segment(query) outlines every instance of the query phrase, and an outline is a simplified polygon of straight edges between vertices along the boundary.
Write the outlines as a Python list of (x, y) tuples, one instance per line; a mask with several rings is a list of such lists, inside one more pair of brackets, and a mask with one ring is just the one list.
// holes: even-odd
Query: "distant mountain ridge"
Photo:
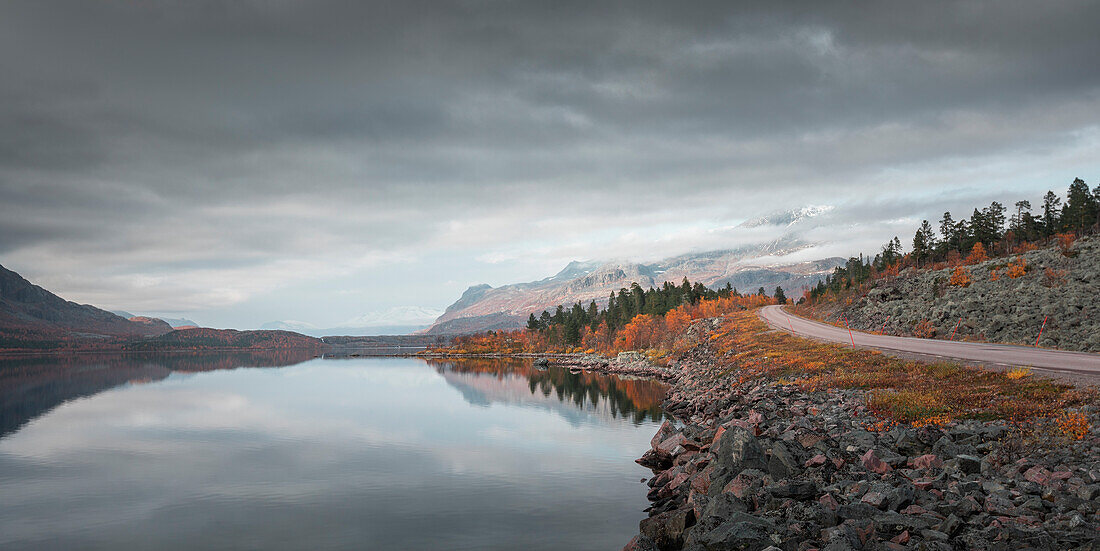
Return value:
[[(845, 261), (839, 257), (806, 262), (757, 264), (753, 262), (768, 257), (782, 257), (813, 246), (792, 234), (787, 234), (767, 243), (724, 250), (684, 254), (653, 263), (611, 262), (571, 262), (561, 271), (553, 276), (536, 281), (494, 287), (484, 284), (469, 287), (456, 302), (449, 306), (426, 332), (430, 334), (456, 334), (521, 327), (529, 314), (551, 309), (560, 304), (585, 303), (594, 300), (601, 305), (605, 304), (610, 293), (637, 283), (643, 288), (656, 287), (668, 281), (678, 284), (684, 278), (712, 287), (723, 287), (728, 283), (742, 292), (753, 292), (761, 286), (772, 292), (778, 285), (792, 292), (815, 283)], [(813, 210), (757, 221), (757, 225), (789, 225), (828, 210), (824, 207)]]
[(335, 326), (324, 328), (304, 321), (286, 320), (267, 322), (260, 326), (260, 330), (284, 330), (293, 331), (317, 337), (329, 336), (406, 335), (426, 329), (442, 312), (437, 309), (414, 306), (397, 306), (385, 310), (369, 312), (345, 321)]
[(281, 349), (297, 348), (319, 350), (325, 345), (320, 340), (289, 331), (242, 331), (204, 328), (174, 329), (166, 322), (158, 318), (139, 316), (124, 317), (95, 307), (67, 301), (25, 279), (17, 273), (0, 266), (0, 350), (115, 350)]
[(83, 305), (68, 301), (28, 281), (17, 273), (0, 266), (0, 332), (11, 334), (63, 337), (78, 335), (93, 337), (122, 336), (150, 336), (161, 335), (172, 330), (168, 324), (154, 318), (141, 318), (127, 319), (90, 305)]

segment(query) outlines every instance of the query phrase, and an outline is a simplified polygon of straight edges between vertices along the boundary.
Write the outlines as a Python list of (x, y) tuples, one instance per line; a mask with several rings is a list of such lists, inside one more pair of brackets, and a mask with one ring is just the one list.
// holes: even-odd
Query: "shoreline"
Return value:
[[(623, 549), (631, 551), (733, 549), (808, 551), (812, 549), (1015, 549), (1021, 546), (1100, 549), (1100, 433), (1094, 427), (1079, 440), (1057, 438), (1057, 426), (1046, 426), (1047, 432), (1022, 433), (1009, 422), (969, 420), (919, 426), (883, 421), (867, 408), (868, 389), (804, 391), (795, 385), (763, 378), (747, 382), (717, 363), (707, 337), (723, 325), (720, 319), (703, 320), (694, 336), (694, 346), (664, 367), (653, 365), (641, 353), (626, 353), (610, 358), (573, 354), (476, 355), (491, 357), (529, 357), (555, 359), (554, 365), (596, 372), (654, 378), (671, 385), (661, 409), (675, 422), (664, 422), (637, 463), (650, 469), (647, 517), (639, 522), (639, 532)], [(1092, 427), (1100, 425), (1096, 407), (1082, 407)]]

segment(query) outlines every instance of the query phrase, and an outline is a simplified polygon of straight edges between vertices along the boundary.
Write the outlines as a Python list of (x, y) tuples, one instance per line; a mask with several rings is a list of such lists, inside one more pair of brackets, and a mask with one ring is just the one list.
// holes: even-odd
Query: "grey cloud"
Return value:
[[(555, 217), (611, 234), (670, 219), (707, 220), (721, 226), (771, 210), (809, 203), (902, 205), (913, 194), (953, 194), (961, 186), (986, 187), (967, 196), (990, 196), (1000, 182), (975, 183), (945, 174), (966, 165), (987, 178), (1008, 162), (1065, 163), (1070, 150), (1094, 159), (1100, 116), (1100, 37), (1093, 28), (1100, 15), (1097, 2), (1014, 3), (994, 2), (743, 3), (514, 2), (194, 2), (114, 3), (15, 1), (0, 6), (0, 259), (41, 274), (85, 272), (80, 289), (94, 289), (96, 277), (205, 270), (240, 276), (290, 258), (316, 258), (320, 269), (333, 257), (459, 253), (474, 259), (491, 247), (523, 250), (574, 250), (573, 245), (521, 230), (539, 226), (570, 233)], [(1070, 175), (1051, 165), (1037, 187), (1060, 187)], [(96, 294), (124, 299), (128, 283)], [(1072, 165), (1100, 171), (1095, 162)]]

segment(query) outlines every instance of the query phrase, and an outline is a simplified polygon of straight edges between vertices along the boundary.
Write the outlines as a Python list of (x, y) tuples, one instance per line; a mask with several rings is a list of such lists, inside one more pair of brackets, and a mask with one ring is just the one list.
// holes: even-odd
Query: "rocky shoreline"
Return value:
[(867, 411), (865, 390), (804, 391), (795, 385), (763, 380), (733, 384), (737, 374), (714, 364), (706, 335), (720, 326), (720, 320), (706, 320), (693, 327), (696, 345), (666, 367), (653, 365), (642, 354), (624, 353), (611, 360), (592, 356), (559, 356), (546, 360), (570, 368), (657, 378), (672, 385), (663, 407), (679, 422), (664, 422), (639, 462), (653, 471), (648, 496), (652, 504), (638, 534), (624, 550), (784, 550), (788, 551), (870, 549), (988, 550), (1015, 549), (1100, 549), (1100, 439), (1095, 428), (1100, 425), (1096, 408), (1082, 408), (1090, 427), (1081, 439), (1064, 438), (1055, 430), (1024, 433), (1007, 423), (970, 421), (918, 427), (887, 424)]

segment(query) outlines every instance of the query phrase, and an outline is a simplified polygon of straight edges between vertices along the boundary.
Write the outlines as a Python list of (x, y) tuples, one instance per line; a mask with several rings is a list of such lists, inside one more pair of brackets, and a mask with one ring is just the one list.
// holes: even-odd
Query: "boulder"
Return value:
[(880, 474), (884, 474), (891, 471), (891, 467), (879, 458), (874, 449), (869, 449), (861, 458), (862, 465), (868, 470)]

